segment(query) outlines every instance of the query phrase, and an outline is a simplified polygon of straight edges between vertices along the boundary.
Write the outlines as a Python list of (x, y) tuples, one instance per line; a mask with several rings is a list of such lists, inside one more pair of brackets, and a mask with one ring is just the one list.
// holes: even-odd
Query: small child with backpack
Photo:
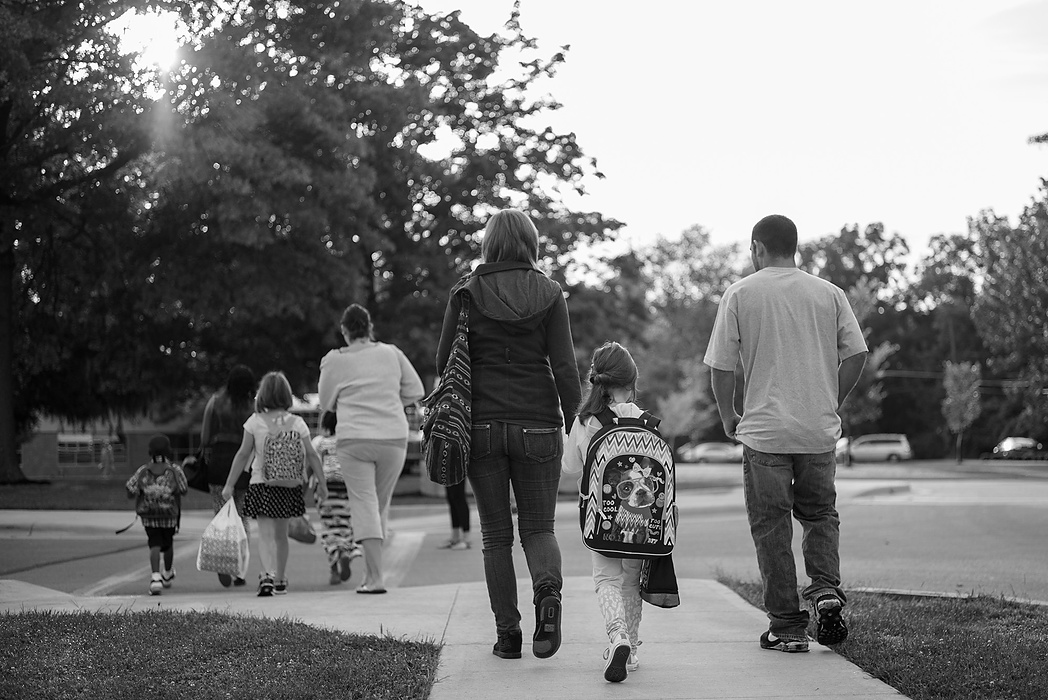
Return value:
[[(324, 411), (320, 420), (320, 432), (312, 441), (314, 448), (320, 456), (329, 496), (325, 499), (316, 499), (321, 525), (321, 539), (330, 570), (329, 583), (335, 586), (351, 578), (351, 561), (362, 556), (363, 552), (354, 539), (347, 488), (337, 456), (337, 440), (335, 436), (337, 417), (334, 411)], [(309, 482), (315, 493), (316, 479), (310, 477)]]
[(643, 600), (665, 607), (676, 605), (663, 597), (642, 597), (642, 577), (647, 574), (650, 559), (667, 557), (675, 539), (676, 518), (672, 451), (657, 431), (658, 420), (635, 404), (638, 367), (628, 351), (621, 344), (609, 341), (594, 351), (588, 376), (591, 387), (578, 412), (577, 420), (566, 440), (561, 470), (569, 474), (580, 472), (580, 520), (585, 544), (591, 551), (595, 589), (610, 643), (605, 652), (604, 678), (610, 682), (620, 682), (639, 667), (637, 651)]
[[(171, 461), (172, 453), (169, 439), (164, 435), (157, 434), (151, 438), (148, 447), (150, 462), (142, 465), (126, 483), (127, 497), (136, 499), (135, 509), (146, 531), (150, 553), (151, 576), (149, 591), (151, 595), (160, 595), (163, 588), (170, 588), (175, 577), (173, 561), (173, 538), (180, 525), (181, 498), (188, 490), (186, 478), (180, 467)], [(160, 570), (162, 555), (164, 570)]]
[(244, 517), (256, 517), (258, 524), (260, 560), (263, 568), (259, 576), (258, 596), (285, 595), (289, 589), (286, 568), (289, 552), (288, 520), (305, 514), (303, 483), (304, 466), (308, 466), (318, 481), (316, 494), (318, 499), (325, 500), (328, 494), (320, 459), (310, 440), (310, 431), (302, 417), (289, 412), (294, 400), (290, 385), (283, 372), (271, 372), (262, 377), (255, 400), (255, 411), (244, 424), (243, 440), (231, 466), (222, 494), (224, 500), (231, 498), (238, 478), (251, 461), (251, 475), (244, 507)]

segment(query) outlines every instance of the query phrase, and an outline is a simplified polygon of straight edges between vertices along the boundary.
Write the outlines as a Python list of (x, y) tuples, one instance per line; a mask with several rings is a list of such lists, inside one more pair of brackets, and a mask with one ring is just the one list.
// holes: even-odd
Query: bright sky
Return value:
[[(547, 55), (570, 43), (567, 62), (544, 88), (565, 106), (548, 120), (558, 130), (575, 132), (586, 155), (595, 157), (607, 180), (590, 182), (588, 197), (569, 204), (625, 221), (624, 238), (644, 245), (658, 234), (673, 236), (694, 223), (709, 229), (716, 243), (747, 242), (753, 223), (768, 213), (783, 213), (796, 221), (803, 242), (837, 232), (843, 225), (883, 221), (889, 233), (899, 233), (916, 253), (923, 253), (932, 234), (965, 232), (967, 219), (986, 207), (1014, 218), (1036, 193), (1042, 177), (1048, 177), (1048, 146), (1029, 145), (1028, 138), (1048, 131), (1048, 0), (882, 0), (873, 4), (827, 0), (629, 0), (521, 0), (521, 25)], [(513, 0), (414, 0), (431, 13), (462, 9), (462, 18), (481, 33), (495, 33), (510, 15)]]

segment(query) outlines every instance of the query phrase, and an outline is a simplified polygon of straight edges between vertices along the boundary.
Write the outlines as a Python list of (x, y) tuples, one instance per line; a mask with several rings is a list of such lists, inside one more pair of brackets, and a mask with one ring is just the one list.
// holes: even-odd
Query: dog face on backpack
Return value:
[(657, 480), (651, 476), (651, 469), (634, 464), (630, 464), (609, 475), (609, 481), (614, 481), (615, 494), (621, 499), (613, 520), (612, 537), (625, 542), (637, 542), (645, 540), (648, 534), (648, 524), (652, 516), (651, 507), (656, 501)]
[(656, 488), (655, 480), (650, 477), (650, 470), (630, 469), (616, 487), (616, 492), (619, 498), (630, 506), (636, 508), (648, 508), (654, 503), (656, 498), (655, 494)]

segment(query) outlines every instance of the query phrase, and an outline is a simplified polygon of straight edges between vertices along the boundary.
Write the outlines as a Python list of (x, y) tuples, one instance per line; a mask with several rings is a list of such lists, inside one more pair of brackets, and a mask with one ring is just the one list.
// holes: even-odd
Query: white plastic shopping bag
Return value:
[(242, 520), (235, 508), (234, 499), (229, 499), (204, 530), (197, 557), (197, 568), (201, 571), (209, 571), (242, 578), (246, 576), (249, 559), (248, 536)]

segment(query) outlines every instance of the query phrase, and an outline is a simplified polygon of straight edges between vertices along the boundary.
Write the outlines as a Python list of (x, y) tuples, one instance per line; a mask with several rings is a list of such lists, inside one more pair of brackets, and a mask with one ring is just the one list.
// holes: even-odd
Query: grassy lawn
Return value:
[(435, 678), (440, 650), (438, 644), (326, 631), (289, 620), (270, 620), (216, 613), (158, 611), (118, 613), (71, 613), (25, 612), (0, 616), (0, 698), (88, 698), (165, 700), (176, 698), (253, 700), (264, 698), (324, 700), (330, 698), (427, 698)]
[[(850, 592), (846, 614), (850, 638), (833, 649), (868, 673), (915, 700), (1042, 700), (1048, 696), (1048, 666), (1045, 662), (1048, 645), (1048, 608), (984, 596), (957, 598), (925, 598)], [(719, 581), (762, 610), (760, 584), (720, 576)], [(814, 622), (809, 634), (814, 637)]]

